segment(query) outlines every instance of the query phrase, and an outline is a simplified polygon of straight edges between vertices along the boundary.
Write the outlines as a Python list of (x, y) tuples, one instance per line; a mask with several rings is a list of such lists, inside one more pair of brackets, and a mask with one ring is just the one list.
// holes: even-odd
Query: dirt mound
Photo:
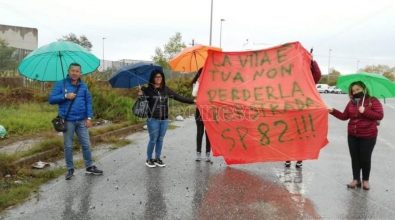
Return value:
[(34, 99), (34, 91), (33, 89), (23, 88), (14, 88), (16, 89), (12, 89), (5, 91), (0, 91), (0, 105), (7, 105), (16, 103), (29, 102), (33, 101)]

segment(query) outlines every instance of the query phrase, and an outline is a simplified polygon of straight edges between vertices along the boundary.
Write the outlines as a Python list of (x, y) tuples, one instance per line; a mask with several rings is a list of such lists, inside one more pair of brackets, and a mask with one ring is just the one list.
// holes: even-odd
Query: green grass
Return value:
[(7, 155), (2, 153), (1, 155), (0, 153), (0, 178), (4, 177), (4, 175), (15, 172), (15, 167), (13, 164), (13, 163), (17, 158), (17, 156), (15, 155)]
[(52, 126), (51, 121), (57, 114), (57, 106), (52, 106), (48, 104), (42, 103), (25, 103), (23, 104), (7, 106), (0, 106), (0, 124), (5, 127), (10, 137), (15, 136), (19, 136), (36, 134), (40, 132), (51, 130), (53, 129)]
[(120, 129), (135, 124), (135, 122), (131, 121), (126, 121), (124, 122), (115, 124), (111, 124), (107, 126), (99, 128), (93, 128), (89, 131), (91, 136), (95, 136), (106, 133), (112, 131)]
[(63, 150), (63, 143), (61, 138), (59, 137), (53, 137), (55, 138), (50, 138), (43, 141), (34, 145), (32, 148), (26, 151), (17, 152), (17, 153), (10, 155), (4, 154), (0, 154), (0, 178), (7, 174), (15, 174), (16, 172), (16, 168), (14, 164), (13, 163), (19, 159), (33, 155), (55, 148), (58, 150), (60, 156)]
[(122, 139), (115, 137), (112, 136), (104, 140), (104, 143), (112, 144), (111, 145), (110, 149), (113, 150), (120, 148), (132, 143), (132, 141), (126, 139)]
[(178, 128), (179, 126), (173, 124), (169, 124), (168, 129), (171, 130)]
[(47, 139), (35, 145), (30, 149), (26, 151), (19, 152), (16, 154), (18, 158), (21, 158), (33, 155), (37, 153), (40, 153), (50, 149), (57, 148), (59, 152), (62, 152), (63, 150), (63, 142), (61, 137), (55, 137), (53, 138)]
[(83, 159), (79, 159), (79, 160), (74, 161), (74, 168), (76, 169), (80, 169), (84, 167), (85, 165), (84, 164), (84, 160)]
[(186, 118), (191, 116), (194, 115), (196, 107), (196, 106), (197, 105), (180, 103), (176, 101), (170, 101), (169, 106), (169, 118), (171, 119), (175, 119), (176, 116), (180, 115)]
[[(36, 192), (41, 185), (59, 176), (64, 174), (66, 168), (57, 168), (49, 170), (44, 170), (36, 172), (32, 170), (28, 169), (21, 169), (18, 173), (18, 177), (4, 178), (0, 180), (0, 211), (2, 211), (6, 208), (10, 206), (14, 205), (26, 200), (32, 192)], [(22, 183), (15, 183), (15, 181), (19, 181)]]

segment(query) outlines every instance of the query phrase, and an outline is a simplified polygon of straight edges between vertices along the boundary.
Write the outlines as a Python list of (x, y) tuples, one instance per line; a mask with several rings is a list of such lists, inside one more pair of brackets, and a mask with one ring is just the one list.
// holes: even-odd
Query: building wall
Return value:
[(100, 65), (98, 69), (100, 71), (106, 71), (110, 69), (115, 72), (116, 71), (126, 65), (133, 64), (141, 62), (149, 62), (151, 61), (141, 60), (137, 60), (125, 59), (121, 59), (123, 60), (116, 61), (104, 60), (104, 63), (103, 60), (100, 60)]
[(20, 49), (31, 51), (38, 48), (38, 30), (35, 28), (20, 27), (16, 26), (2, 25), (0, 23), (0, 38), (5, 40), (8, 44), (8, 46), (14, 47)]

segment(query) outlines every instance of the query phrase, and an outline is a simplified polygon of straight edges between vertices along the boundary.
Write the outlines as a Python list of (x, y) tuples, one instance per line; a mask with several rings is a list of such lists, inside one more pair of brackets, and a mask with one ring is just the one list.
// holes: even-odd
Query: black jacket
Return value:
[(148, 87), (143, 87), (142, 90), (149, 103), (149, 107), (148, 118), (153, 118), (163, 120), (168, 118), (168, 97), (184, 103), (190, 104), (194, 104), (194, 100), (182, 96), (173, 91), (165, 85), (165, 81), (164, 74), (160, 73), (162, 76), (163, 82), (161, 88), (154, 88), (153, 84), (154, 76), (157, 73), (155, 72), (151, 74), (150, 83)]

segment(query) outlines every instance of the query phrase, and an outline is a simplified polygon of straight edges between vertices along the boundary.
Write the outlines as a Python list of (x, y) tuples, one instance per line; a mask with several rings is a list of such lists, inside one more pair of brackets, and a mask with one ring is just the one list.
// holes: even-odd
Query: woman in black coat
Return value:
[[(142, 91), (139, 91), (139, 95), (144, 95), (147, 99), (149, 103), (149, 110), (148, 115), (147, 124), (149, 135), (149, 140), (147, 148), (147, 154), (146, 165), (152, 168), (157, 166), (164, 167), (165, 163), (160, 159), (163, 144), (163, 140), (167, 130), (168, 126), (168, 115), (169, 109), (168, 102), (168, 98), (171, 98), (181, 102), (190, 104), (194, 104), (194, 100), (184, 97), (176, 93), (166, 86), (164, 73), (160, 71), (154, 71), (151, 75), (148, 86), (142, 88)], [(155, 149), (155, 158), (153, 158), (153, 153)]]

